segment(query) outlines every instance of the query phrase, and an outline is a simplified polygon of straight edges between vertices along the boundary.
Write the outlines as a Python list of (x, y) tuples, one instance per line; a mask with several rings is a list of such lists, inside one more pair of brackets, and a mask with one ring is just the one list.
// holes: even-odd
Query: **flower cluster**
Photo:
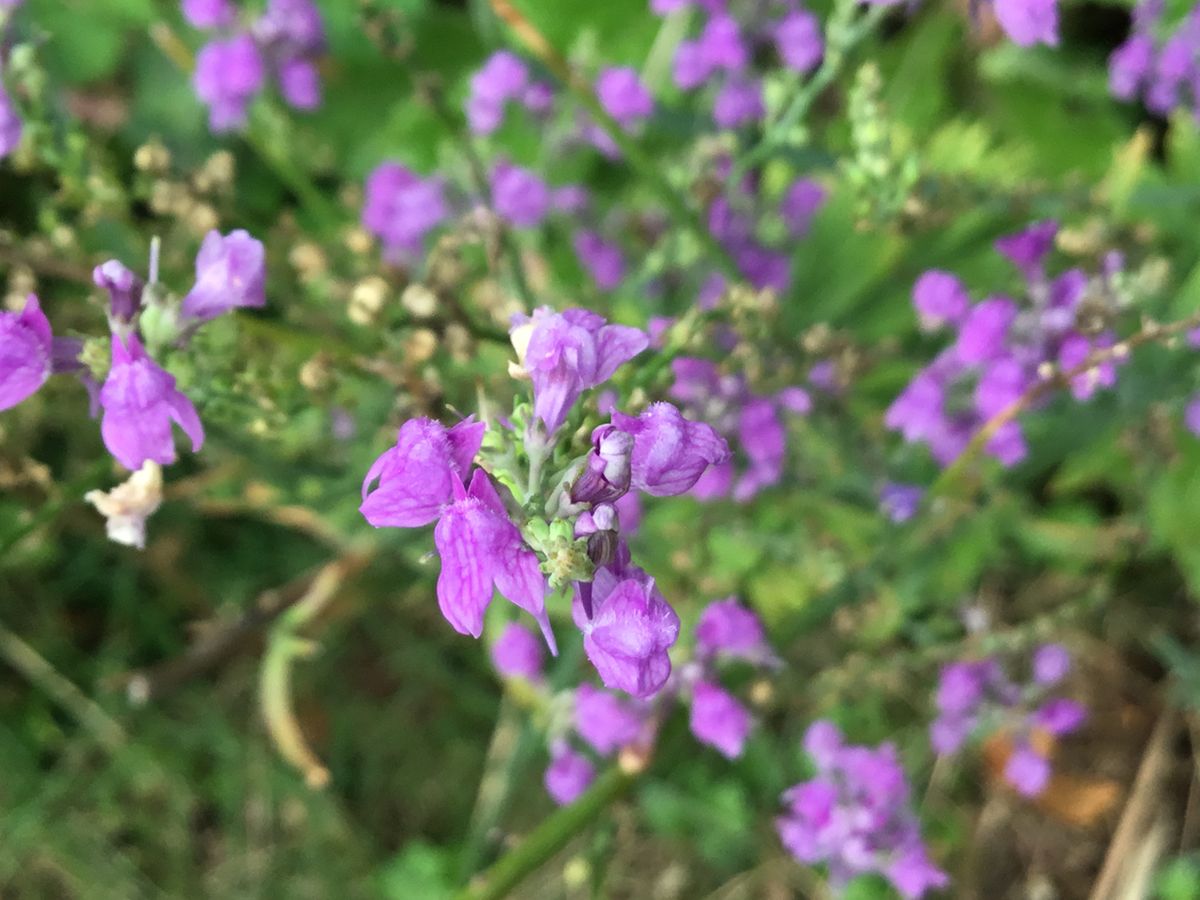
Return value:
[(517, 103), (535, 115), (543, 116), (549, 113), (553, 104), (553, 90), (547, 83), (531, 80), (528, 65), (516, 55), (508, 51), (497, 51), (490, 56), (479, 70), (471, 76), (465, 108), (468, 124), (472, 132), (478, 135), (488, 135), (497, 130), (503, 122), (509, 103)]
[(1004, 778), (1021, 794), (1032, 797), (1041, 793), (1049, 782), (1051, 771), (1048, 755), (1052, 740), (1078, 730), (1087, 716), (1081, 704), (1067, 698), (1047, 696), (1050, 690), (1060, 685), (1070, 671), (1070, 657), (1065, 648), (1056, 644), (1040, 646), (1032, 657), (1031, 681), (1023, 687), (1010, 680), (998, 660), (992, 658), (950, 664), (942, 669), (936, 696), (938, 715), (930, 728), (930, 741), (936, 753), (947, 754), (956, 753), (973, 734), (1006, 729), (1015, 735), (1015, 746), (1006, 764)]
[(82, 344), (79, 340), (52, 337), (50, 325), (36, 297), (30, 296), (22, 313), (0, 313), (0, 409), (11, 407), (33, 394), (53, 372), (73, 372), (81, 376), (102, 412), (101, 434), (108, 451), (126, 468), (136, 473), (148, 462), (165, 465), (174, 462), (176, 454), (171, 428), (175, 422), (192, 441), (193, 450), (199, 450), (205, 436), (194, 405), (176, 386), (176, 380), (147, 352), (146, 324), (155, 347), (184, 341), (200, 324), (234, 308), (264, 305), (264, 256), (262, 244), (240, 229), (224, 236), (213, 230), (206, 236), (196, 260), (196, 283), (180, 303), (168, 296), (156, 279), (156, 263), (152, 259), (150, 285), (115, 259), (96, 267), (92, 276), (97, 286), (108, 292), (111, 357), (102, 386), (95, 381), (102, 373), (85, 369), (79, 358)]
[(1112, 94), (1123, 100), (1132, 100), (1140, 94), (1151, 111), (1166, 115), (1180, 105), (1188, 105), (1195, 113), (1200, 114), (1200, 96), (1197, 92), (1197, 85), (1200, 80), (1200, 7), (1194, 7), (1170, 33), (1163, 21), (1164, 0), (1142, 0), (1134, 10), (1132, 30), (1127, 40), (1113, 52), (1109, 60), (1109, 83)]
[(684, 0), (651, 0), (651, 10), (664, 15), (686, 6), (697, 5), (701, 12), (698, 35), (678, 44), (673, 62), (673, 76), (676, 86), (687, 92), (713, 86), (712, 113), (715, 123), (722, 128), (737, 128), (761, 121), (765, 113), (762, 84), (751, 72), (753, 59), (762, 52), (773, 52), (785, 68), (805, 74), (819, 65), (824, 53), (824, 45), (819, 20), (797, 3), (779, 3), (771, 14), (752, 13), (747, 3), (746, 16), (739, 21), (733, 4)]
[(423, 178), (399, 163), (385, 161), (368, 176), (365, 187), (365, 199), (362, 214), (363, 227), (380, 239), (386, 260), (397, 263), (412, 261), (420, 258), (426, 236), (446, 219), (449, 213), (442, 180), (437, 177)]
[(693, 488), (694, 495), (705, 500), (730, 495), (739, 502), (748, 501), (761, 490), (777, 483), (782, 478), (787, 448), (787, 431), (781, 416), (785, 413), (804, 415), (812, 409), (811, 397), (800, 387), (785, 388), (770, 397), (754, 394), (743, 375), (723, 375), (713, 361), (689, 357), (678, 357), (672, 363), (674, 382), (668, 394), (686, 410), (709, 422), (737, 447), (744, 462), (743, 470), (737, 471), (734, 460), (711, 467)]
[[(1115, 346), (1115, 337), (1108, 326), (1121, 301), (1114, 283), (1123, 265), (1118, 254), (1108, 255), (1101, 273), (1092, 277), (1076, 267), (1050, 279), (1045, 270), (1045, 259), (1052, 249), (1058, 227), (1055, 222), (1042, 222), (996, 242), (996, 250), (1013, 263), (1022, 274), (1027, 303), (997, 294), (972, 304), (965, 286), (951, 273), (935, 270), (924, 273), (913, 289), (913, 302), (924, 330), (952, 329), (957, 339), (919, 372), (886, 411), (885, 423), (911, 443), (924, 443), (943, 467), (957, 458), (985, 423), (1009, 409), (1045, 377), (1059, 369), (1072, 371), (1087, 363), (1094, 352)], [(1017, 464), (1028, 452), (1020, 422), (1011, 418), (989, 438), (985, 450), (1007, 466)], [(1100, 387), (1111, 387), (1116, 381), (1116, 353), (1071, 378), (1071, 392), (1077, 400), (1088, 400)]]
[[(1059, 37), (1057, 0), (985, 0), (1003, 31), (1018, 46), (1032, 46), (1038, 44), (1057, 46)], [(902, 0), (866, 0), (876, 5), (896, 5)]]
[(244, 128), (249, 103), (261, 91), (268, 76), (273, 76), (285, 101), (295, 109), (313, 110), (321, 103), (321, 83), (316, 61), (326, 48), (324, 26), (319, 12), (311, 0), (269, 0), (263, 13), (251, 22), (241, 22), (231, 0), (182, 0), (183, 15), (195, 27), (217, 33), (197, 54), (193, 83), (197, 97), (209, 108), (209, 126), (216, 133)]
[(534, 636), (520, 625), (509, 623), (492, 648), (492, 660), (498, 672), (508, 678), (521, 678), (536, 686), (548, 707), (565, 704), (570, 714), (550, 730), (550, 764), (543, 779), (550, 795), (559, 805), (570, 803), (589, 786), (595, 775), (594, 758), (606, 759), (626, 749), (644, 758), (652, 746), (660, 723), (679, 705), (689, 707), (689, 727), (696, 740), (733, 760), (741, 755), (754, 722), (750, 711), (719, 682), (723, 664), (737, 659), (758, 668), (770, 668), (778, 664), (765, 639), (763, 628), (756, 615), (732, 598), (709, 605), (702, 613), (695, 630), (692, 656), (654, 697), (628, 699), (585, 683), (561, 698), (550, 697), (543, 683), (541, 647)]
[[(730, 454), (725, 441), (707, 424), (688, 420), (670, 403), (654, 403), (636, 417), (613, 411), (610, 422), (594, 429), (589, 452), (571, 461), (561, 456), (571, 434), (563, 428), (584, 393), (608, 381), (620, 366), (647, 348), (648, 336), (636, 328), (610, 324), (594, 313), (575, 308), (561, 313), (543, 307), (514, 321), (512, 339), (519, 360), (513, 371), (533, 384), (533, 408), (521, 404), (509, 418), (486, 424), (469, 418), (450, 428), (424, 418), (403, 424), (395, 446), (378, 458), (364, 479), (362, 514), (375, 527), (418, 527), (437, 522), (434, 535), (442, 566), (436, 591), (442, 612), (457, 631), (479, 637), (493, 589), (535, 617), (552, 652), (557, 648), (545, 603), (550, 590), (572, 586), (574, 619), (583, 636), (584, 650), (606, 686), (649, 698), (665, 685), (672, 671), (668, 652), (678, 637), (679, 619), (650, 576), (631, 562), (615, 506), (631, 489), (662, 497), (688, 491), (709, 466), (724, 463)], [(545, 466), (556, 459), (564, 465), (552, 484), (546, 484)], [(506, 498), (497, 490), (495, 479), (510, 488)]]
[(950, 879), (931, 862), (921, 837), (919, 823), (911, 809), (909, 784), (894, 746), (888, 742), (876, 748), (845, 744), (837, 727), (826, 720), (811, 724), (803, 743), (817, 770), (814, 779), (793, 786), (783, 795), (786, 811), (776, 822), (783, 845), (803, 864), (826, 864), (832, 886), (837, 890), (859, 875), (874, 873), (884, 876), (904, 898), (920, 898), (926, 891), (946, 886)]

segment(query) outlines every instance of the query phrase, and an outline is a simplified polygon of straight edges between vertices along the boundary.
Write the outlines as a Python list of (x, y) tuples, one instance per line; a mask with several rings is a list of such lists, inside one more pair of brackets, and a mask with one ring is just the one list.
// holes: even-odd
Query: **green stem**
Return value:
[(638, 776), (625, 772), (618, 766), (613, 766), (600, 776), (587, 791), (572, 804), (558, 810), (546, 819), (518, 846), (485, 872), (460, 894), (458, 900), (500, 900), (563, 848), (599, 816), (610, 805), (629, 790)]

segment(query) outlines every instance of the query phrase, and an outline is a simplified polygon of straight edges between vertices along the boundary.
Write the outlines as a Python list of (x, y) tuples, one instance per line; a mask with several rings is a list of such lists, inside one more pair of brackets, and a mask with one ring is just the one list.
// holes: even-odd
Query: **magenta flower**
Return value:
[(549, 189), (543, 180), (529, 170), (509, 163), (501, 162), (494, 166), (491, 175), (490, 186), (494, 211), (502, 218), (518, 228), (534, 227), (541, 223), (549, 210), (551, 197)]
[(761, 83), (751, 79), (732, 78), (721, 87), (714, 100), (713, 114), (714, 120), (719, 127), (732, 129), (761, 121), (765, 113)]
[(1196, 394), (1191, 398), (1185, 407), (1183, 421), (1188, 430), (1194, 435), (1200, 437), (1200, 394)]
[(1003, 352), (1009, 329), (1018, 314), (1015, 302), (1006, 298), (997, 297), (984, 300), (971, 308), (961, 323), (957, 342), (955, 346), (958, 360), (965, 364), (978, 364), (997, 357)]
[(591, 761), (562, 742), (552, 750), (551, 764), (545, 772), (544, 781), (545, 786), (552, 799), (561, 806), (570, 804), (584, 792), (595, 778), (595, 769)]
[(623, 127), (628, 129), (652, 115), (654, 110), (654, 101), (640, 79), (636, 70), (631, 67), (609, 67), (601, 71), (596, 83), (596, 96), (603, 108), (611, 116)]
[(790, 12), (774, 26), (774, 40), (781, 59), (788, 68), (801, 73), (809, 72), (819, 64), (823, 56), (824, 48), (823, 37), (819, 21), (813, 14), (805, 10), (796, 9)]
[(813, 218), (827, 200), (828, 192), (821, 184), (811, 179), (799, 178), (790, 185), (780, 203), (780, 213), (792, 237), (803, 237), (809, 231)]
[(261, 307), (265, 305), (265, 254), (263, 245), (244, 230), (238, 229), (225, 236), (213, 229), (205, 236), (195, 261), (196, 283), (183, 299), (181, 309), (183, 316), (205, 322), (234, 308)]
[(642, 730), (642, 717), (632, 705), (613, 694), (584, 683), (575, 692), (574, 726), (577, 733), (603, 757), (638, 740)]
[(909, 521), (917, 512), (924, 495), (924, 489), (919, 486), (892, 482), (884, 485), (879, 492), (880, 507), (890, 521), (899, 524)]
[(614, 289), (623, 280), (625, 269), (625, 261), (620, 248), (617, 244), (607, 241), (594, 231), (588, 230), (581, 230), (574, 235), (573, 244), (576, 255), (591, 276), (598, 289), (607, 291)]
[(632, 436), (610, 425), (601, 425), (594, 430), (592, 436), (593, 449), (588, 455), (584, 470), (570, 489), (571, 502), (588, 504), (611, 503), (629, 491), (631, 479), (631, 459), (634, 442)]
[(10, 154), (19, 146), (23, 130), (23, 124), (16, 107), (9, 95), (0, 83), (0, 159)]
[(245, 126), (248, 104), (261, 88), (264, 80), (264, 67), (258, 46), (249, 34), (241, 34), (228, 39), (212, 41), (203, 47), (197, 55), (193, 83), (197, 95), (209, 108), (209, 126), (215, 133), (234, 130)]
[(288, 104), (296, 109), (310, 111), (319, 107), (321, 102), (321, 85), (319, 72), (314, 62), (298, 57), (294, 57), (280, 62), (277, 66), (276, 74), (281, 95)]
[(202, 29), (213, 29), (227, 27), (233, 24), (236, 19), (236, 11), (229, 0), (182, 0), (182, 10), (184, 18), (194, 27)]
[(774, 661), (774, 657), (767, 643), (762, 623), (754, 612), (743, 606), (734, 597), (709, 604), (701, 614), (695, 629), (697, 655), (703, 658), (722, 657), (741, 659), (760, 664)]
[(50, 323), (41, 309), (37, 296), (30, 294), (21, 313), (0, 312), (0, 410), (11, 408), (35, 393), (47, 379), (53, 370), (53, 340)]
[(466, 112), (470, 129), (474, 134), (485, 135), (493, 132), (502, 124), (506, 103), (522, 95), (528, 84), (528, 68), (520, 58), (507, 51), (498, 51), (490, 56), (483, 66), (471, 77), (469, 94), (466, 104)]
[(730, 694), (715, 684), (702, 681), (694, 685), (692, 695), (689, 726), (692, 733), (700, 742), (713, 747), (731, 760), (740, 756), (752, 726), (752, 719), (749, 712)]
[(131, 322), (140, 308), (144, 286), (142, 279), (115, 258), (93, 268), (93, 282), (110, 294), (110, 314), (113, 319), (126, 323)]
[(581, 309), (569, 309), (559, 314), (548, 307), (540, 307), (531, 318), (521, 317), (514, 319), (514, 339), (519, 334), (527, 334), (528, 340), (523, 353), (523, 364), (533, 383), (535, 415), (542, 420), (548, 433), (553, 433), (560, 427), (583, 391), (597, 386), (608, 380), (620, 366), (646, 349), (649, 338), (641, 330), (628, 326), (609, 324), (597, 314)]
[(493, 665), (499, 674), (505, 677), (517, 677), (536, 682), (541, 677), (544, 663), (543, 646), (534, 634), (525, 627), (515, 622), (510, 622), (505, 627), (499, 638), (491, 646), (491, 657)]
[(449, 217), (449, 212), (443, 193), (443, 182), (437, 177), (425, 179), (398, 163), (387, 162), (377, 166), (367, 178), (362, 219), (364, 227), (381, 239), (386, 257), (394, 261), (403, 260), (420, 255), (424, 237)]
[(1059, 43), (1058, 25), (1057, 0), (993, 0), (993, 9), (997, 20), (1002, 28), (1012, 41), (1019, 46), (1030, 46), (1040, 43), (1055, 47)]
[(1082, 705), (1068, 698), (1056, 698), (1048, 701), (1034, 712), (1030, 720), (1033, 725), (1055, 736), (1062, 736), (1070, 733), (1081, 727), (1087, 717), (1087, 712)]
[(614, 412), (611, 422), (621, 430), (634, 436), (634, 446), (632, 460), (632, 486), (654, 496), (669, 496), (683, 493), (692, 487), (709, 466), (724, 463), (731, 455), (727, 442), (708, 424), (686, 420), (675, 406), (665, 402), (653, 403), (637, 417)]
[(1041, 686), (1052, 686), (1063, 680), (1069, 672), (1071, 664), (1070, 655), (1066, 648), (1059, 644), (1047, 644), (1038, 648), (1033, 657), (1032, 666), (1034, 680)]
[(1058, 223), (1052, 219), (1034, 224), (1019, 232), (999, 238), (995, 242), (995, 249), (1013, 263), (1022, 273), (1026, 279), (1031, 281), (1040, 280), (1043, 276), (1043, 265), (1045, 258), (1053, 248), (1058, 229)]
[(1035, 797), (1043, 791), (1048, 783), (1051, 775), (1051, 768), (1048, 760), (1027, 743), (1021, 743), (1014, 749), (1005, 766), (1004, 777), (1022, 796)]
[(592, 614), (588, 619), (576, 603), (577, 622), (583, 632), (585, 653), (596, 668), (605, 685), (642, 698), (653, 696), (666, 682), (672, 669), (668, 651), (678, 638), (680, 620), (647, 575), (630, 567), (618, 572), (604, 567), (597, 569), (591, 586)]
[(970, 305), (967, 291), (958, 278), (951, 273), (938, 270), (928, 270), (918, 279), (913, 288), (912, 299), (923, 331), (933, 331), (948, 325), (958, 325), (967, 314)]
[(326, 41), (324, 27), (319, 10), (311, 0), (269, 0), (261, 17), (254, 24), (254, 36), (279, 59), (287, 60), (299, 57), (308, 57), (324, 52)]
[(174, 421), (191, 440), (193, 453), (199, 451), (204, 441), (203, 428), (195, 408), (189, 399), (176, 388), (176, 379), (147, 355), (135, 334), (123, 339), (117, 335), (112, 336), (112, 363), (107, 377), (100, 391), (99, 401), (103, 411), (101, 434), (107, 449), (125, 468), (136, 472), (148, 459), (163, 465), (173, 463), (177, 457), (170, 426)]

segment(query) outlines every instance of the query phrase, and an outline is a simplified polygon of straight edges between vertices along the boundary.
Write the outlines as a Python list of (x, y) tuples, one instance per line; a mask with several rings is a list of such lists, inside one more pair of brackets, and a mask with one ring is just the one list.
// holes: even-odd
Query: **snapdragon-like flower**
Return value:
[(631, 483), (631, 460), (634, 444), (633, 436), (609, 424), (599, 426), (593, 431), (592, 438), (593, 449), (588, 455), (584, 469), (570, 490), (570, 497), (573, 503), (601, 504), (614, 502), (628, 491)]
[(1132, 31), (1128, 39), (1109, 58), (1109, 82), (1111, 93), (1120, 99), (1131, 100), (1141, 94), (1148, 108), (1162, 116), (1180, 106), (1186, 106), (1194, 112), (1200, 111), (1200, 91), (1197, 87), (1200, 75), (1200, 7), (1194, 6), (1172, 30), (1163, 24), (1164, 6), (1162, 0), (1142, 0), (1134, 10)]
[(54, 341), (49, 321), (42, 311), (37, 296), (30, 294), (21, 313), (0, 312), (0, 410), (8, 409), (22, 402), (38, 390), (53, 371), (53, 351)]
[(132, 473), (126, 481), (107, 492), (93, 490), (86, 493), (83, 499), (94, 506), (105, 518), (107, 537), (115, 543), (144, 549), (146, 534), (146, 520), (158, 509), (162, 499), (162, 475), (160, 466), (152, 460), (147, 460), (140, 469)]
[(550, 190), (544, 181), (530, 170), (502, 161), (493, 167), (490, 184), (493, 206), (496, 214), (516, 227), (531, 228), (540, 224), (549, 211), (551, 200)]
[(669, 496), (685, 492), (693, 486), (709, 466), (723, 464), (731, 455), (727, 442), (709, 424), (687, 420), (674, 405), (664, 402), (653, 403), (637, 417), (614, 412), (611, 424), (633, 436), (634, 442), (631, 465), (631, 483), (633, 487), (655, 496)]
[(449, 429), (427, 418), (407, 421), (399, 431), (396, 445), (377, 459), (364, 478), (362, 514), (374, 527), (419, 527), (437, 522), (433, 538), (443, 564), (437, 586), (439, 608), (456, 631), (478, 638), (482, 632), (484, 614), (492, 599), (493, 589), (535, 618), (552, 652), (557, 651), (545, 606), (547, 588), (535, 553), (525, 544), (487, 473), (477, 468), (466, 487), (464, 481), (483, 438), (484, 425), (468, 419)]
[(651, 116), (654, 110), (654, 102), (649, 92), (643, 84), (636, 70), (631, 67), (609, 67), (602, 71), (596, 81), (596, 92), (597, 98), (607, 113), (611, 116), (623, 127), (628, 129)]
[(113, 334), (111, 367), (98, 397), (103, 411), (101, 434), (108, 451), (127, 469), (137, 472), (148, 460), (164, 465), (174, 462), (176, 455), (171, 426), (177, 423), (191, 441), (193, 453), (199, 451), (204, 441), (203, 428), (193, 403), (176, 387), (176, 379), (148, 356), (135, 333), (124, 337)]
[(182, 301), (181, 311), (185, 317), (202, 321), (206, 321), (235, 308), (261, 307), (265, 305), (265, 253), (262, 243), (243, 230), (239, 229), (224, 236), (215, 230), (208, 232), (203, 241), (195, 261), (196, 283)]
[(120, 323), (129, 323), (134, 319), (140, 308), (145, 285), (141, 278), (119, 261), (114, 259), (95, 267), (93, 271), (93, 282), (110, 294), (110, 317)]
[(649, 337), (641, 330), (628, 326), (609, 324), (600, 316), (584, 309), (569, 309), (559, 314), (548, 307), (541, 307), (530, 317), (521, 316), (514, 319), (512, 337), (524, 370), (530, 375), (534, 392), (534, 413), (544, 424), (548, 434), (553, 434), (562, 424), (584, 390), (596, 387), (608, 380), (620, 366), (646, 349)]
[(520, 58), (508, 51), (497, 51), (490, 56), (484, 64), (470, 79), (469, 95), (466, 104), (467, 119), (472, 132), (482, 135), (493, 133), (502, 123), (507, 103), (522, 97), (529, 84), (528, 67)]
[(957, 752), (972, 735), (984, 730), (1007, 729), (1014, 734), (1014, 749), (1005, 765), (1004, 778), (1021, 794), (1032, 797), (1041, 793), (1049, 782), (1051, 771), (1046, 741), (1037, 738), (1038, 733), (1057, 738), (1077, 730), (1087, 718), (1084, 707), (1067, 698), (1047, 696), (1047, 692), (1061, 684), (1071, 668), (1069, 652), (1059, 644), (1048, 644), (1038, 648), (1033, 655), (1030, 684), (1022, 687), (1012, 682), (996, 659), (956, 662), (942, 668), (935, 700), (939, 714), (930, 727), (930, 740), (935, 752), (945, 755)]
[(590, 617), (580, 602), (575, 603), (576, 621), (583, 633), (585, 653), (596, 669), (605, 685), (637, 697), (649, 697), (658, 692), (670, 677), (671, 663), (668, 652), (678, 638), (680, 622), (677, 615), (658, 590), (652, 579), (639, 569), (627, 565), (616, 568), (602, 567), (596, 570), (590, 589), (592, 611)]
[(599, 755), (606, 756), (638, 739), (643, 727), (643, 716), (631, 703), (607, 691), (598, 689), (585, 682), (576, 690), (574, 700), (574, 729)]
[(697, 653), (701, 659), (710, 659), (718, 656), (745, 660), (756, 664), (774, 663), (774, 656), (767, 643), (764, 629), (757, 615), (739, 603), (736, 598), (731, 597), (724, 600), (711, 603), (702, 613), (697, 623), (695, 632)]
[(213, 132), (223, 132), (240, 129), (246, 123), (248, 105), (261, 88), (265, 77), (263, 61), (258, 46), (249, 34), (241, 34), (225, 40), (215, 40), (205, 45), (197, 55), (193, 83), (197, 95), (209, 108), (209, 125)]
[(552, 750), (551, 763), (545, 774), (544, 783), (548, 793), (558, 805), (568, 805), (580, 796), (595, 779), (595, 767), (589, 759), (571, 748), (563, 742)]
[(410, 261), (420, 256), (425, 237), (448, 218), (449, 211), (444, 195), (444, 186), (441, 178), (433, 177), (424, 179), (399, 163), (387, 162), (375, 168), (366, 181), (362, 223), (367, 230), (378, 237), (383, 245), (385, 257), (392, 261)]
[(886, 743), (876, 748), (844, 744), (840, 733), (832, 723), (821, 721), (812, 724), (805, 738), (805, 747), (817, 767), (817, 777), (792, 787), (782, 796), (787, 809), (776, 821), (782, 844), (803, 864), (826, 864), (832, 886), (839, 890), (857, 875), (876, 873), (884, 877), (906, 898), (917, 898), (949, 883), (948, 876), (933, 864), (922, 841), (919, 824), (911, 809), (909, 785), (894, 746)]
[(750, 712), (735, 698), (720, 686), (701, 680), (692, 686), (692, 693), (689, 726), (692, 733), (699, 741), (715, 748), (729, 759), (735, 759), (741, 755), (753, 722)]
[(544, 661), (543, 645), (531, 631), (518, 623), (510, 622), (505, 627), (499, 638), (491, 646), (491, 657), (493, 665), (499, 674), (505, 677), (523, 678), (529, 681), (538, 681), (542, 676)]
[(595, 231), (584, 229), (575, 234), (573, 244), (577, 257), (587, 270), (593, 281), (600, 290), (608, 291), (617, 287), (623, 279), (625, 272), (625, 259), (619, 246), (615, 243), (606, 240)]
[(824, 42), (819, 20), (812, 13), (802, 9), (795, 9), (790, 12), (774, 26), (773, 33), (775, 44), (781, 59), (788, 68), (801, 73), (809, 72), (819, 64), (824, 54)]

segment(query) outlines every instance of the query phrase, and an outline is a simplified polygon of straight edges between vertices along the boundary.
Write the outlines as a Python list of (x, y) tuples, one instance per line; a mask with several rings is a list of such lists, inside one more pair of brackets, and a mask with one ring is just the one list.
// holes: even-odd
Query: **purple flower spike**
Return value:
[(718, 92), (714, 100), (713, 114), (714, 120), (719, 127), (731, 129), (760, 122), (765, 114), (761, 83), (757, 81), (735, 78), (728, 81)]
[(213, 41), (204, 46), (197, 56), (193, 84), (198, 98), (209, 107), (209, 126), (215, 132), (226, 132), (244, 127), (249, 103), (262, 86), (264, 78), (264, 66), (258, 47), (250, 34), (241, 34), (226, 40)]
[[(453, 501), (454, 477), (465, 478), (479, 449), (486, 426), (470, 417), (449, 429), (437, 422), (425, 418), (409, 420), (400, 428), (395, 446), (377, 458), (365, 477), (362, 488), (363, 502), (359, 510), (373, 527), (419, 527), (435, 522), (443, 507)], [(372, 491), (371, 486), (377, 478), (380, 484)]]
[(573, 244), (577, 257), (586, 268), (599, 289), (607, 291), (616, 288), (624, 277), (625, 269), (625, 261), (620, 248), (617, 244), (605, 240), (596, 232), (588, 230), (580, 230), (574, 237)]
[(216, 29), (230, 26), (236, 21), (236, 12), (229, 0), (182, 0), (182, 10), (184, 18), (194, 27), (201, 29)]
[(206, 321), (235, 308), (265, 306), (265, 254), (263, 245), (244, 230), (238, 229), (225, 236), (213, 229), (205, 236), (195, 261), (196, 282), (183, 300), (181, 310), (184, 317)]
[(0, 83), (0, 159), (10, 154), (19, 146), (23, 130), (23, 125), (12, 99)]
[(997, 239), (994, 248), (1013, 263), (1022, 273), (1027, 280), (1040, 280), (1043, 276), (1043, 261), (1053, 247), (1058, 230), (1058, 223), (1051, 219), (1033, 224), (1020, 232)]
[(669, 496), (682, 493), (690, 489), (709, 466), (726, 462), (731, 456), (728, 444), (710, 425), (685, 419), (676, 407), (666, 402), (657, 402), (636, 418), (619, 413), (613, 414), (613, 424), (621, 430), (633, 435), (632, 486), (654, 496)]
[(50, 324), (40, 307), (37, 297), (30, 294), (21, 313), (0, 312), (0, 410), (11, 408), (35, 393), (51, 374), (53, 363), (53, 339)]
[(584, 756), (574, 751), (567, 745), (561, 744), (552, 751), (552, 761), (545, 774), (544, 784), (552, 799), (562, 807), (575, 801), (590, 785), (596, 776), (593, 764)]
[(597, 98), (607, 113), (611, 116), (624, 128), (628, 129), (652, 115), (654, 110), (654, 102), (650, 94), (642, 83), (636, 70), (631, 67), (609, 67), (601, 72), (596, 83), (596, 92)]
[(96, 285), (108, 291), (110, 298), (110, 313), (113, 319), (127, 323), (133, 320), (141, 304), (144, 283), (138, 276), (117, 260), (110, 260), (94, 268), (93, 273), (93, 280)]
[(771, 657), (762, 623), (754, 612), (742, 605), (733, 597), (712, 603), (702, 612), (695, 629), (698, 654), (702, 656), (720, 655), (757, 662), (761, 662)]
[(774, 40), (781, 59), (788, 68), (800, 73), (807, 73), (816, 67), (821, 61), (824, 51), (823, 37), (819, 21), (811, 12), (797, 9), (785, 16), (774, 28)]
[(415, 173), (398, 163), (386, 162), (377, 167), (367, 179), (362, 221), (365, 228), (380, 238), (387, 257), (393, 260), (403, 260), (419, 255), (424, 237), (447, 218), (449, 212), (443, 193), (443, 182), (437, 178), (422, 179)]
[(549, 211), (551, 198), (550, 191), (544, 181), (527, 169), (507, 163), (498, 163), (493, 169), (491, 176), (491, 192), (495, 212), (516, 227), (530, 228), (539, 225)]
[(625, 572), (618, 576), (609, 567), (596, 570), (592, 588), (593, 616), (581, 622), (585, 651), (606, 686), (642, 698), (652, 696), (667, 682), (671, 669), (668, 651), (678, 638), (680, 620), (650, 579), (642, 573)]
[(534, 413), (543, 422), (548, 433), (553, 433), (560, 427), (583, 391), (597, 386), (608, 380), (620, 366), (646, 349), (649, 339), (641, 330), (627, 326), (608, 324), (597, 314), (581, 309), (570, 309), (558, 314), (546, 306), (535, 311), (532, 318), (514, 320), (514, 342), (518, 344), (527, 337), (523, 353), (523, 364), (532, 381), (534, 392)]
[(137, 471), (148, 459), (163, 465), (175, 462), (176, 452), (171, 431), (171, 422), (177, 423), (191, 440), (193, 452), (200, 450), (204, 440), (203, 427), (193, 404), (176, 386), (176, 378), (156, 364), (145, 352), (135, 334), (124, 338), (114, 335), (112, 339), (112, 365), (98, 397), (103, 410), (101, 434), (108, 451), (128, 470)]
[(697, 682), (693, 689), (689, 726), (697, 740), (716, 749), (729, 759), (735, 759), (740, 756), (752, 726), (752, 719), (749, 712), (731, 695), (718, 686), (705, 682)]
[(494, 667), (501, 676), (512, 678), (523, 678), (529, 681), (535, 681), (541, 678), (544, 660), (542, 644), (532, 632), (518, 623), (509, 622), (491, 648), (491, 658)]
[(631, 458), (634, 442), (630, 435), (610, 425), (601, 425), (594, 430), (592, 435), (593, 449), (588, 457), (584, 470), (571, 488), (570, 495), (572, 502), (589, 504), (610, 503), (616, 500), (629, 490), (631, 478)]
[(1030, 46), (1040, 43), (1056, 47), (1059, 41), (1058, 28), (1057, 0), (993, 0), (993, 7), (997, 20), (1005, 32), (1014, 43), (1020, 46)]
[(1032, 665), (1034, 680), (1042, 686), (1052, 686), (1062, 681), (1070, 671), (1071, 662), (1069, 653), (1066, 648), (1059, 644), (1048, 644), (1042, 646), (1035, 652)]
[(968, 312), (969, 298), (965, 287), (953, 274), (938, 270), (931, 270), (924, 273), (914, 285), (912, 299), (923, 331), (934, 331), (949, 324), (955, 325), (962, 321)]
[(1028, 744), (1022, 743), (1016, 747), (1007, 761), (1004, 771), (1004, 777), (1023, 796), (1034, 797), (1040, 794), (1045, 788), (1049, 781), (1051, 773), (1050, 765), (1047, 759), (1038, 753)]
[(575, 707), (574, 722), (577, 733), (600, 754), (606, 756), (638, 739), (642, 729), (642, 719), (629, 703), (606, 691), (600, 690), (585, 682), (578, 688), (575, 695)]
[(484, 614), (493, 596), (493, 585), (503, 597), (534, 616), (553, 655), (558, 653), (545, 605), (547, 586), (536, 555), (525, 543), (517, 527), (512, 523), (490, 478), (483, 469), (475, 469), (469, 488), (465, 488), (457, 474), (452, 474), (453, 502), (442, 511), (434, 533), (435, 544), (442, 562), (437, 588), (439, 606), (444, 616), (457, 631), (477, 638), (482, 634)]
[(955, 348), (959, 361), (967, 365), (982, 363), (999, 355), (1003, 350), (1008, 331), (1017, 316), (1017, 309), (1014, 302), (1006, 298), (989, 298), (971, 308), (962, 322)]

